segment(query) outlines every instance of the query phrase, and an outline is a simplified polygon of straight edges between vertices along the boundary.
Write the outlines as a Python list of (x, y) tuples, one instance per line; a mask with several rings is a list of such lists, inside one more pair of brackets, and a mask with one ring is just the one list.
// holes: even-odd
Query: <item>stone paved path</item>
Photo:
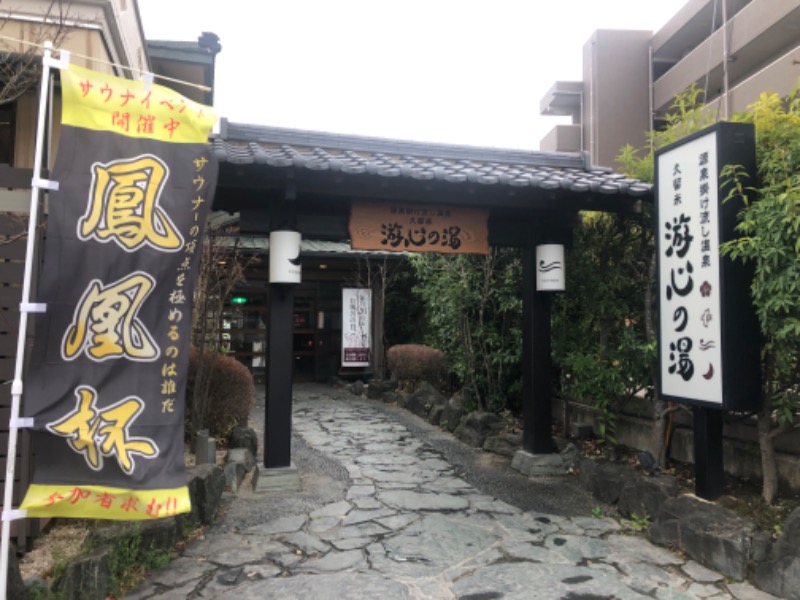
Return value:
[[(153, 574), (129, 598), (196, 598), (354, 600), (379, 599), (552, 600), (725, 598), (752, 599), (767, 597), (746, 584), (727, 585), (721, 576), (624, 530), (613, 518), (567, 517), (524, 511), (479, 491), (457, 476), (452, 465), (374, 402), (332, 391), (295, 396), (294, 429), (309, 446), (342, 464), (350, 478), (339, 499), (306, 511), (299, 499), (297, 507), (257, 519), (224, 520), (210, 529), (204, 539), (189, 543), (183, 556), (166, 568)], [(261, 494), (256, 502), (268, 503), (279, 498)], [(291, 492), (281, 492), (284, 502), (292, 503)], [(231, 519), (238, 513), (232, 505)]]

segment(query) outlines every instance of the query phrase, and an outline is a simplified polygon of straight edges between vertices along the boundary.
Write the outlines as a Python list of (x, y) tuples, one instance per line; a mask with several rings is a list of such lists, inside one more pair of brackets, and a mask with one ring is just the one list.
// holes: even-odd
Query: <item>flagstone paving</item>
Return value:
[(522, 509), (498, 499), (491, 489), (478, 489), (459, 476), (454, 465), (431, 445), (419, 439), (383, 405), (325, 387), (295, 389), (294, 431), (305, 443), (344, 471), (327, 486), (330, 498), (323, 489), (316, 503), (301, 493), (281, 492), (234, 498), (227, 513), (202, 538), (188, 543), (184, 556), (152, 575), (128, 598), (338, 599), (407, 599), (513, 600), (676, 599), (771, 598), (746, 584), (727, 585), (720, 575), (639, 537), (627, 534), (615, 519), (560, 515)]

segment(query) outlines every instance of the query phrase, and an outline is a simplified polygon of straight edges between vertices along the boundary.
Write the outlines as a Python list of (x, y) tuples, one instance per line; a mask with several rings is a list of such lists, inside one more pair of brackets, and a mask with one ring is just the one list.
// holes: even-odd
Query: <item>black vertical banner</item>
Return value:
[(46, 304), (46, 312), (38, 317), (35, 340), (23, 396), (24, 415), (33, 419), (32, 435), (36, 457), (33, 481), (22, 504), (28, 515), (131, 520), (168, 517), (191, 510), (184, 468), (184, 404), (194, 288), (204, 227), (215, 187), (217, 168), (206, 141), (215, 118), (211, 109), (193, 102), (166, 88), (122, 79), (71, 66), (62, 73), (63, 112), (59, 146), (52, 178), (61, 186), (50, 197), (39, 302)]

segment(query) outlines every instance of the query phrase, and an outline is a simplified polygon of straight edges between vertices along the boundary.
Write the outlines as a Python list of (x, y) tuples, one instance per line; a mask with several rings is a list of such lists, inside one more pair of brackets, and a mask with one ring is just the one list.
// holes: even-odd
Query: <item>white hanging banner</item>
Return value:
[(369, 366), (370, 343), (371, 335), (370, 325), (371, 319), (371, 290), (359, 288), (344, 288), (342, 298), (342, 316), (343, 320), (342, 333), (342, 367), (362, 367)]

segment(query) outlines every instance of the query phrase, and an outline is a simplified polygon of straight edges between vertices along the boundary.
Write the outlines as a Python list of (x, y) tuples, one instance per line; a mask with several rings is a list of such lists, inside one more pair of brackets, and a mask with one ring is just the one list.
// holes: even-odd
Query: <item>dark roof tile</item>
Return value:
[(318, 171), (327, 170), (351, 175), (368, 174), (384, 177), (405, 177), (424, 181), (434, 179), (451, 183), (474, 183), (487, 186), (497, 185), (518, 188), (561, 189), (573, 191), (634, 196), (652, 195), (652, 185), (591, 165), (586, 153), (556, 153), (435, 144), (246, 125), (239, 125), (223, 122), (221, 135), (212, 139), (214, 155), (222, 162), (234, 164), (261, 164), (276, 168), (295, 167)]

